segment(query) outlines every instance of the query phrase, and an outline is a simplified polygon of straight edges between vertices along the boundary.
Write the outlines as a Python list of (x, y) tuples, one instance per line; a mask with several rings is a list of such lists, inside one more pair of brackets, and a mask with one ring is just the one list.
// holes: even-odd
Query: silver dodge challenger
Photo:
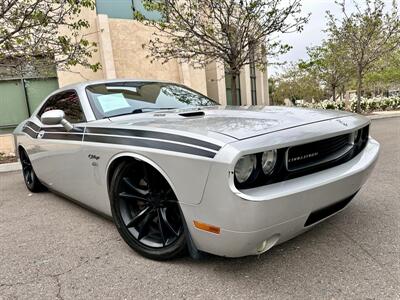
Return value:
[(207, 253), (229, 257), (257, 255), (308, 230), (317, 224), (345, 208), (367, 180), (378, 158), (380, 144), (369, 136), (370, 121), (364, 117), (346, 112), (280, 107), (224, 107), (185, 86), (167, 82), (128, 80), (105, 80), (67, 86), (49, 95), (30, 117), (16, 128), (14, 134), (26, 186), (32, 193), (48, 189), (113, 219), (120, 234), (129, 246), (144, 256), (159, 260), (170, 259), (188, 252), (194, 257)]

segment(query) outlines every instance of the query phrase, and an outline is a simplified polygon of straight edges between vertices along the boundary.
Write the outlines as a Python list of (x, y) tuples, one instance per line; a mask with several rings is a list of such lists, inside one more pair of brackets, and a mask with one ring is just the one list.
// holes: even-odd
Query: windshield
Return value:
[(167, 83), (145, 82), (117, 82), (88, 86), (86, 89), (89, 100), (97, 119), (112, 117), (123, 115), (166, 109), (174, 109), (217, 105), (217, 103), (203, 95), (196, 92), (186, 87), (174, 84)]

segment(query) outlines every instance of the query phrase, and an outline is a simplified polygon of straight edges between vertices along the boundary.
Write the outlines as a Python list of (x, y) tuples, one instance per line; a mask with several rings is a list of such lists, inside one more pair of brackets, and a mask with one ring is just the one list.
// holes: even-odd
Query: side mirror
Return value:
[(61, 110), (51, 110), (42, 114), (41, 118), (41, 122), (46, 125), (57, 125), (61, 124), (67, 131), (71, 131), (73, 129), (73, 125), (65, 119), (65, 113)]

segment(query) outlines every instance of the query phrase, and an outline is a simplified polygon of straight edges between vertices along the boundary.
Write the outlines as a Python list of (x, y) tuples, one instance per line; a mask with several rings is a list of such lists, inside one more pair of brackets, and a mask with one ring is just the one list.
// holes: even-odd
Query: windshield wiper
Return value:
[(161, 107), (145, 107), (141, 108), (135, 109), (131, 112), (132, 114), (137, 113), (143, 113), (145, 109), (146, 110), (171, 110), (176, 109), (178, 108), (168, 107), (169, 108)]
[(169, 110), (178, 109), (175, 107), (166, 107), (168, 108), (162, 107), (142, 107), (144, 108), (139, 108), (135, 109), (130, 112), (118, 114), (117, 115), (107, 116), (103, 118), (110, 118), (122, 116), (127, 115), (140, 113), (144, 113), (146, 109), (147, 110)]

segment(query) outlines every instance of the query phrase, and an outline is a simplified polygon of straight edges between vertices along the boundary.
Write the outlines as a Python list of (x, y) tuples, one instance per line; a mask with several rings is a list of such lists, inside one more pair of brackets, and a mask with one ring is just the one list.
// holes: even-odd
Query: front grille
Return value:
[(261, 153), (258, 154), (256, 174), (258, 174), (253, 181), (240, 184), (235, 181), (235, 184), (238, 189), (246, 189), (276, 183), (281, 182), (314, 173), (343, 164), (349, 161), (359, 154), (367, 146), (369, 135), (369, 125), (351, 133), (309, 143), (299, 145), (295, 145), (290, 147), (277, 149), (277, 158), (275, 168), (272, 173), (265, 175), (261, 169)]
[(314, 166), (330, 161), (340, 158), (352, 149), (351, 138), (351, 134), (347, 134), (339, 136), (297, 146), (291, 147), (287, 150), (287, 159), (286, 157), (288, 171), (295, 171)]

